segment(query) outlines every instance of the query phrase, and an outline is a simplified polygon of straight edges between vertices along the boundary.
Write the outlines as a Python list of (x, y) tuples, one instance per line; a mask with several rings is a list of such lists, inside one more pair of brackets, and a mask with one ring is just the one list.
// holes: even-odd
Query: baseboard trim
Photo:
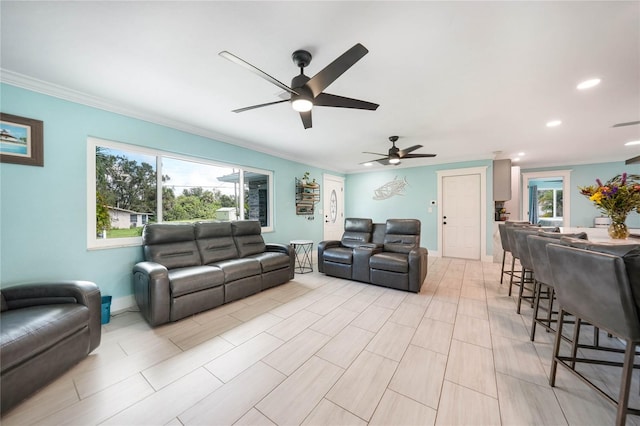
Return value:
[(112, 299), (111, 308), (111, 315), (116, 314), (125, 311), (129, 310), (134, 307), (137, 309), (135, 298), (132, 294), (128, 296), (126, 296)]

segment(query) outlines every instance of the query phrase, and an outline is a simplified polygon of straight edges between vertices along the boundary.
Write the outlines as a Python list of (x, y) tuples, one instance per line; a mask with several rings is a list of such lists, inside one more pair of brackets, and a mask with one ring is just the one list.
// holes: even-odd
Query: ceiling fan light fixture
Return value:
[(397, 157), (390, 157), (388, 161), (391, 164), (398, 164), (400, 163), (400, 159)]
[(307, 112), (311, 110), (313, 106), (313, 103), (308, 99), (303, 98), (299, 98), (292, 101), (292, 107), (295, 111), (302, 112)]
[(598, 78), (594, 78), (592, 79), (586, 80), (578, 84), (577, 87), (578, 90), (583, 90), (591, 88), (597, 86), (601, 81), (602, 80)]

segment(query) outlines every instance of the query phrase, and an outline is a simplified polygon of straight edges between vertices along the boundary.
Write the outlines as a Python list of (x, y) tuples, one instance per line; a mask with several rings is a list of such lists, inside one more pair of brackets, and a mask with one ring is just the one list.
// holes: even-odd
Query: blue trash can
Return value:
[(110, 319), (110, 308), (111, 304), (112, 296), (102, 296), (101, 299), (101, 324), (105, 324), (109, 323)]

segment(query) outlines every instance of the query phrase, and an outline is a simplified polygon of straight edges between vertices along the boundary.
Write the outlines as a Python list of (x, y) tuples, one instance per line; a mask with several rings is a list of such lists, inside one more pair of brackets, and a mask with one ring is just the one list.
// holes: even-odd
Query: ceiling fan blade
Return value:
[(344, 53), (310, 79), (307, 83), (315, 98), (316, 97), (340, 76), (364, 56), (369, 52), (362, 44), (358, 43)]
[(374, 103), (325, 93), (322, 93), (314, 98), (313, 102), (315, 106), (337, 107), (358, 109), (371, 110), (376, 110), (379, 105)]
[(620, 127), (634, 125), (640, 124), (640, 121), (631, 121), (633, 122), (629, 122), (619, 123), (612, 126), (613, 127)]
[(384, 158), (380, 159), (374, 160), (381, 164), (387, 166), (385, 165), (389, 165), (392, 163), (389, 163), (389, 158)]
[(227, 51), (223, 51), (218, 54), (222, 57), (247, 69), (262, 78), (284, 90), (290, 93), (294, 94), (299, 95), (297, 92), (283, 83), (254, 66), (240, 58)]
[(281, 100), (262, 104), (250, 106), (234, 110), (232, 112), (238, 113), (258, 108), (267, 106), (281, 103), (285, 102), (289, 102), (289, 98), (285, 100)]
[(640, 156), (636, 156), (636, 157), (631, 158), (625, 161), (625, 163), (626, 165), (640, 163)]
[(364, 152), (362, 153), (368, 154), (377, 155), (385, 157), (388, 157), (386, 156), (388, 155), (379, 153), (371, 152)]
[(305, 129), (311, 128), (312, 126), (312, 120), (311, 109), (310, 111), (302, 112), (299, 113), (303, 123)]
[(368, 160), (360, 163), (358, 164), (365, 164), (374, 162), (385, 161), (387, 160), (386, 156), (385, 158), (376, 159), (372, 160)]
[(411, 152), (420, 148), (422, 148), (422, 145), (415, 145), (408, 148), (400, 150), (398, 154), (399, 154), (400, 158), (404, 157)]
[(429, 158), (434, 157), (437, 155), (435, 154), (408, 154), (406, 155), (401, 157), (402, 159), (421, 158)]

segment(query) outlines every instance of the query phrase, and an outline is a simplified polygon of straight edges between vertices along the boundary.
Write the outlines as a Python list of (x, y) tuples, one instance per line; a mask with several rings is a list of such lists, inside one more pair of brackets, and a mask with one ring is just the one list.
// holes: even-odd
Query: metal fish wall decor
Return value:
[(373, 200), (384, 200), (392, 197), (396, 195), (404, 195), (405, 188), (408, 184), (406, 177), (404, 179), (400, 179), (396, 176), (392, 181), (388, 182), (380, 187), (374, 190)]

